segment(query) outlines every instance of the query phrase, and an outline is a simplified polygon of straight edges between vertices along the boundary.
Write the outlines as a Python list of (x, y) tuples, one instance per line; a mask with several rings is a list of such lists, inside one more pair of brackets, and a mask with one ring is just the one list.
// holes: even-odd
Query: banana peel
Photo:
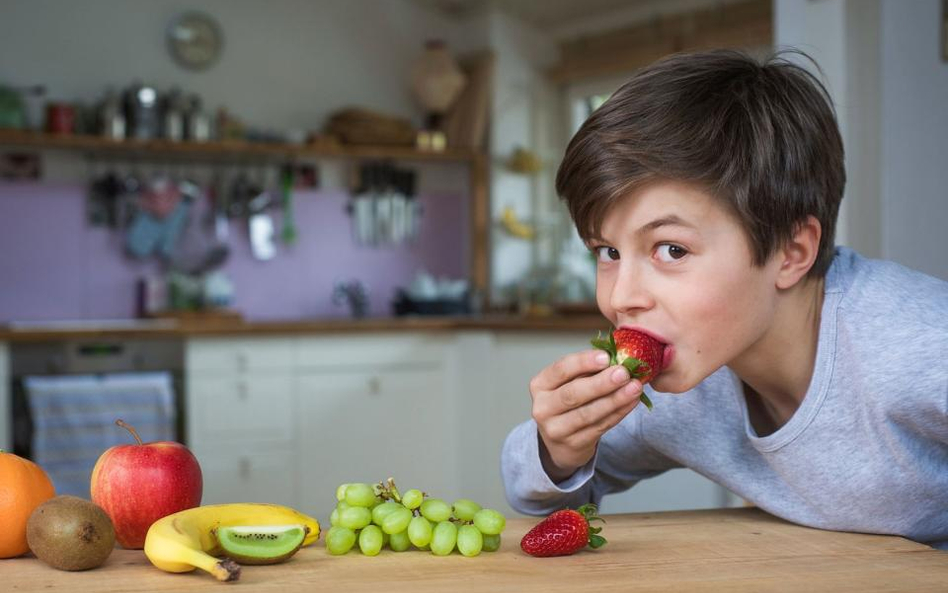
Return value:
[(286, 506), (262, 503), (231, 503), (225, 504), (200, 506), (169, 515), (155, 522), (147, 533), (144, 548), (145, 555), (154, 566), (167, 572), (176, 573), (190, 572), (197, 568), (204, 570), (220, 581), (236, 581), (240, 575), (240, 566), (231, 559), (215, 557), (222, 553), (215, 534), (219, 526), (288, 525), (304, 525), (309, 531), (301, 546), (311, 545), (320, 536), (320, 526), (316, 519)]
[(527, 240), (532, 240), (536, 235), (536, 231), (533, 226), (523, 222), (518, 219), (515, 212), (512, 207), (508, 206), (503, 209), (501, 219), (501, 224), (505, 231), (514, 237)]

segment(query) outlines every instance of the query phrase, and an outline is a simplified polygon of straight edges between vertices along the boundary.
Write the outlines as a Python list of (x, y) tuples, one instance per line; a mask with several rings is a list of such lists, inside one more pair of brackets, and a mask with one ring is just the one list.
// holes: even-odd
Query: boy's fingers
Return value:
[(573, 438), (576, 434), (597, 433), (595, 439), (619, 422), (638, 403), (642, 390), (641, 384), (634, 380), (623, 386), (613, 386), (610, 392), (587, 403), (548, 418), (545, 423), (545, 430), (551, 438), (561, 441)]
[(609, 366), (609, 354), (599, 350), (588, 350), (582, 352), (566, 355), (539, 373), (531, 382), (531, 392), (538, 391), (552, 391), (570, 382), (578, 377), (595, 373)]
[(593, 401), (608, 395), (621, 386), (629, 382), (630, 376), (626, 368), (617, 365), (601, 371), (593, 375), (577, 378), (554, 390), (549, 392), (542, 391), (534, 395), (533, 408), (533, 415), (539, 422), (568, 413)]

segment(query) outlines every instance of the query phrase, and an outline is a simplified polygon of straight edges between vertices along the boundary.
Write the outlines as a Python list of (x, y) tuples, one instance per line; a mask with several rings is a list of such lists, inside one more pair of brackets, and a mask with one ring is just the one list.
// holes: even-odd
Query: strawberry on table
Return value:
[(598, 534), (602, 528), (590, 526), (590, 522), (594, 520), (605, 521), (596, 515), (597, 507), (593, 504), (586, 504), (575, 510), (566, 509), (554, 512), (531, 529), (522, 539), (521, 548), (527, 554), (538, 557), (546, 557), (570, 555), (588, 545), (595, 549), (605, 544), (606, 540)]
[[(664, 351), (664, 345), (650, 336), (628, 328), (620, 328), (613, 331), (607, 339), (602, 337), (601, 333), (590, 342), (595, 348), (603, 350), (610, 354), (610, 364), (621, 364), (627, 368), (632, 378), (639, 379), (643, 385), (649, 382), (661, 371)], [(651, 401), (643, 391), (640, 399), (650, 411), (653, 407)]]

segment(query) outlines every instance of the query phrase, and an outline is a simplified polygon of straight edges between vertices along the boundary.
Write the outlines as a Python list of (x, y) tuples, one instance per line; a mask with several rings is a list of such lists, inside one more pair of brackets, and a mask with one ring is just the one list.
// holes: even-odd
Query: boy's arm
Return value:
[(606, 433), (600, 441), (593, 459), (564, 480), (555, 482), (542, 467), (542, 444), (535, 421), (528, 421), (516, 427), (507, 437), (502, 452), (501, 465), (508, 503), (518, 512), (533, 515), (544, 515), (565, 507), (576, 508), (588, 502), (599, 504), (604, 495), (623, 491), (633, 486), (639, 481), (680, 465), (654, 451), (640, 436), (641, 413), (632, 412), (622, 423)]

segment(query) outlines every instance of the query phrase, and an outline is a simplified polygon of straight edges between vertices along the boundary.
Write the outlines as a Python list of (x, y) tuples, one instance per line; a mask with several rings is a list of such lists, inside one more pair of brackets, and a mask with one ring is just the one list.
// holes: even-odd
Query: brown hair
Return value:
[(734, 49), (672, 55), (639, 71), (586, 120), (569, 144), (556, 177), (556, 190), (564, 200), (582, 238), (598, 237), (603, 217), (618, 200), (647, 184), (664, 179), (692, 182), (724, 202), (737, 217), (749, 240), (755, 264), (762, 266), (810, 214), (819, 220), (822, 230), (818, 257), (808, 274), (812, 277), (824, 277), (833, 257), (835, 225), (845, 183), (842, 142), (828, 91), (813, 74), (784, 58), (785, 53), (806, 54), (796, 51), (778, 53), (762, 63)]

